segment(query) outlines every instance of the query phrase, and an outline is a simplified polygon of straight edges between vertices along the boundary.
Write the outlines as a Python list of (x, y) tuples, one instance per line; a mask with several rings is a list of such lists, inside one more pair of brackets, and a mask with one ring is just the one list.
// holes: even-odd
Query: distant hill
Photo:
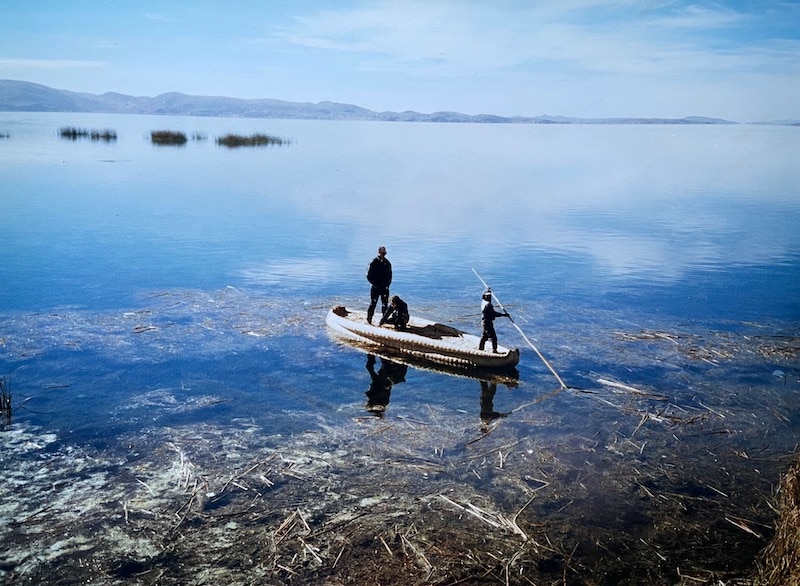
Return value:
[(573, 124), (737, 124), (727, 120), (694, 116), (677, 119), (667, 118), (574, 118), (558, 116), (506, 117), (491, 115), (468, 115), (455, 112), (438, 112), (427, 114), (412, 111), (396, 112), (376, 112), (353, 105), (331, 102), (308, 103), (304, 102), (291, 102), (273, 99), (244, 99), (210, 96), (195, 96), (172, 92), (152, 97), (137, 97), (111, 92), (99, 95), (61, 90), (29, 82), (10, 80), (0, 80), (0, 111), (27, 112), (74, 112), (231, 117), (294, 119), (429, 122), (472, 123)]

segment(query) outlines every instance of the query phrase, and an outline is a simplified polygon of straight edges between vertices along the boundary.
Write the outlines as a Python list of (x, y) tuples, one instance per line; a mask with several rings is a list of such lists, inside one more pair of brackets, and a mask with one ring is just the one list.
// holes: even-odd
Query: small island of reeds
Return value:
[(188, 141), (185, 132), (164, 130), (157, 130), (155, 131), (151, 131), (151, 143), (158, 145), (183, 145)]
[(221, 146), (225, 146), (231, 148), (250, 146), (258, 146), (281, 145), (286, 143), (285, 139), (264, 134), (255, 134), (246, 136), (231, 134), (216, 138), (216, 143)]
[(79, 139), (86, 138), (95, 141), (102, 141), (109, 142), (118, 140), (116, 131), (108, 129), (100, 130), (92, 129), (90, 130), (73, 127), (62, 127), (59, 132), (61, 138), (75, 141)]

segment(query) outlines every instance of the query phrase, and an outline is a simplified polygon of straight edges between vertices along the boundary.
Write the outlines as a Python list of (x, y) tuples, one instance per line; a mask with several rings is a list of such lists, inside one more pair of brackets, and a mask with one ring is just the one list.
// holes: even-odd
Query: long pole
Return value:
[[(528, 338), (522, 330), (516, 323), (502, 304), (494, 292), (492, 292), (492, 295), (500, 307), (508, 316), (511, 322), (523, 338), (539, 357), (558, 381), (562, 389), (568, 388), (558, 374), (542, 354)], [(481, 277), (474, 268), (472, 270), (478, 278), (487, 289), (491, 288), (482, 277)]]

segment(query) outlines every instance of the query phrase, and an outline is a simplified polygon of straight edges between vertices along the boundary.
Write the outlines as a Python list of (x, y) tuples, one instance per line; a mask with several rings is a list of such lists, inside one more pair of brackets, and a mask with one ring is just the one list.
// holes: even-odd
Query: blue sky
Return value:
[(101, 93), (108, 91), (152, 97), (164, 92), (317, 102), (327, 100), (354, 104), (378, 111), (456, 111), (470, 114), (676, 117), (699, 115), (725, 118), (742, 122), (800, 118), (800, 0), (722, 1), (612, 0), (409, 0), (395, 1), (249, 0), (243, 1), (165, 0), (10, 0), (0, 3), (0, 79), (20, 79), (78, 92)]

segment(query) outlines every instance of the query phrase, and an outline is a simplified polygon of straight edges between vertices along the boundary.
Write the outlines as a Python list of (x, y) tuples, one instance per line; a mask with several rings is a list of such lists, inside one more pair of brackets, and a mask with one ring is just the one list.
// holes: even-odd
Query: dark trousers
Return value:
[(377, 304), (378, 298), (380, 297), (382, 305), (382, 310), (381, 315), (385, 314), (388, 306), (389, 292), (389, 288), (379, 288), (375, 286), (372, 286), (370, 292), (370, 303), (367, 314), (368, 321), (371, 323)]
[(485, 321), (483, 325), (483, 333), (479, 343), (479, 349), (483, 350), (487, 340), (491, 340), (492, 346), (493, 351), (497, 351), (497, 343), (498, 345), (497, 336), (494, 327), (493, 322), (489, 321)]

